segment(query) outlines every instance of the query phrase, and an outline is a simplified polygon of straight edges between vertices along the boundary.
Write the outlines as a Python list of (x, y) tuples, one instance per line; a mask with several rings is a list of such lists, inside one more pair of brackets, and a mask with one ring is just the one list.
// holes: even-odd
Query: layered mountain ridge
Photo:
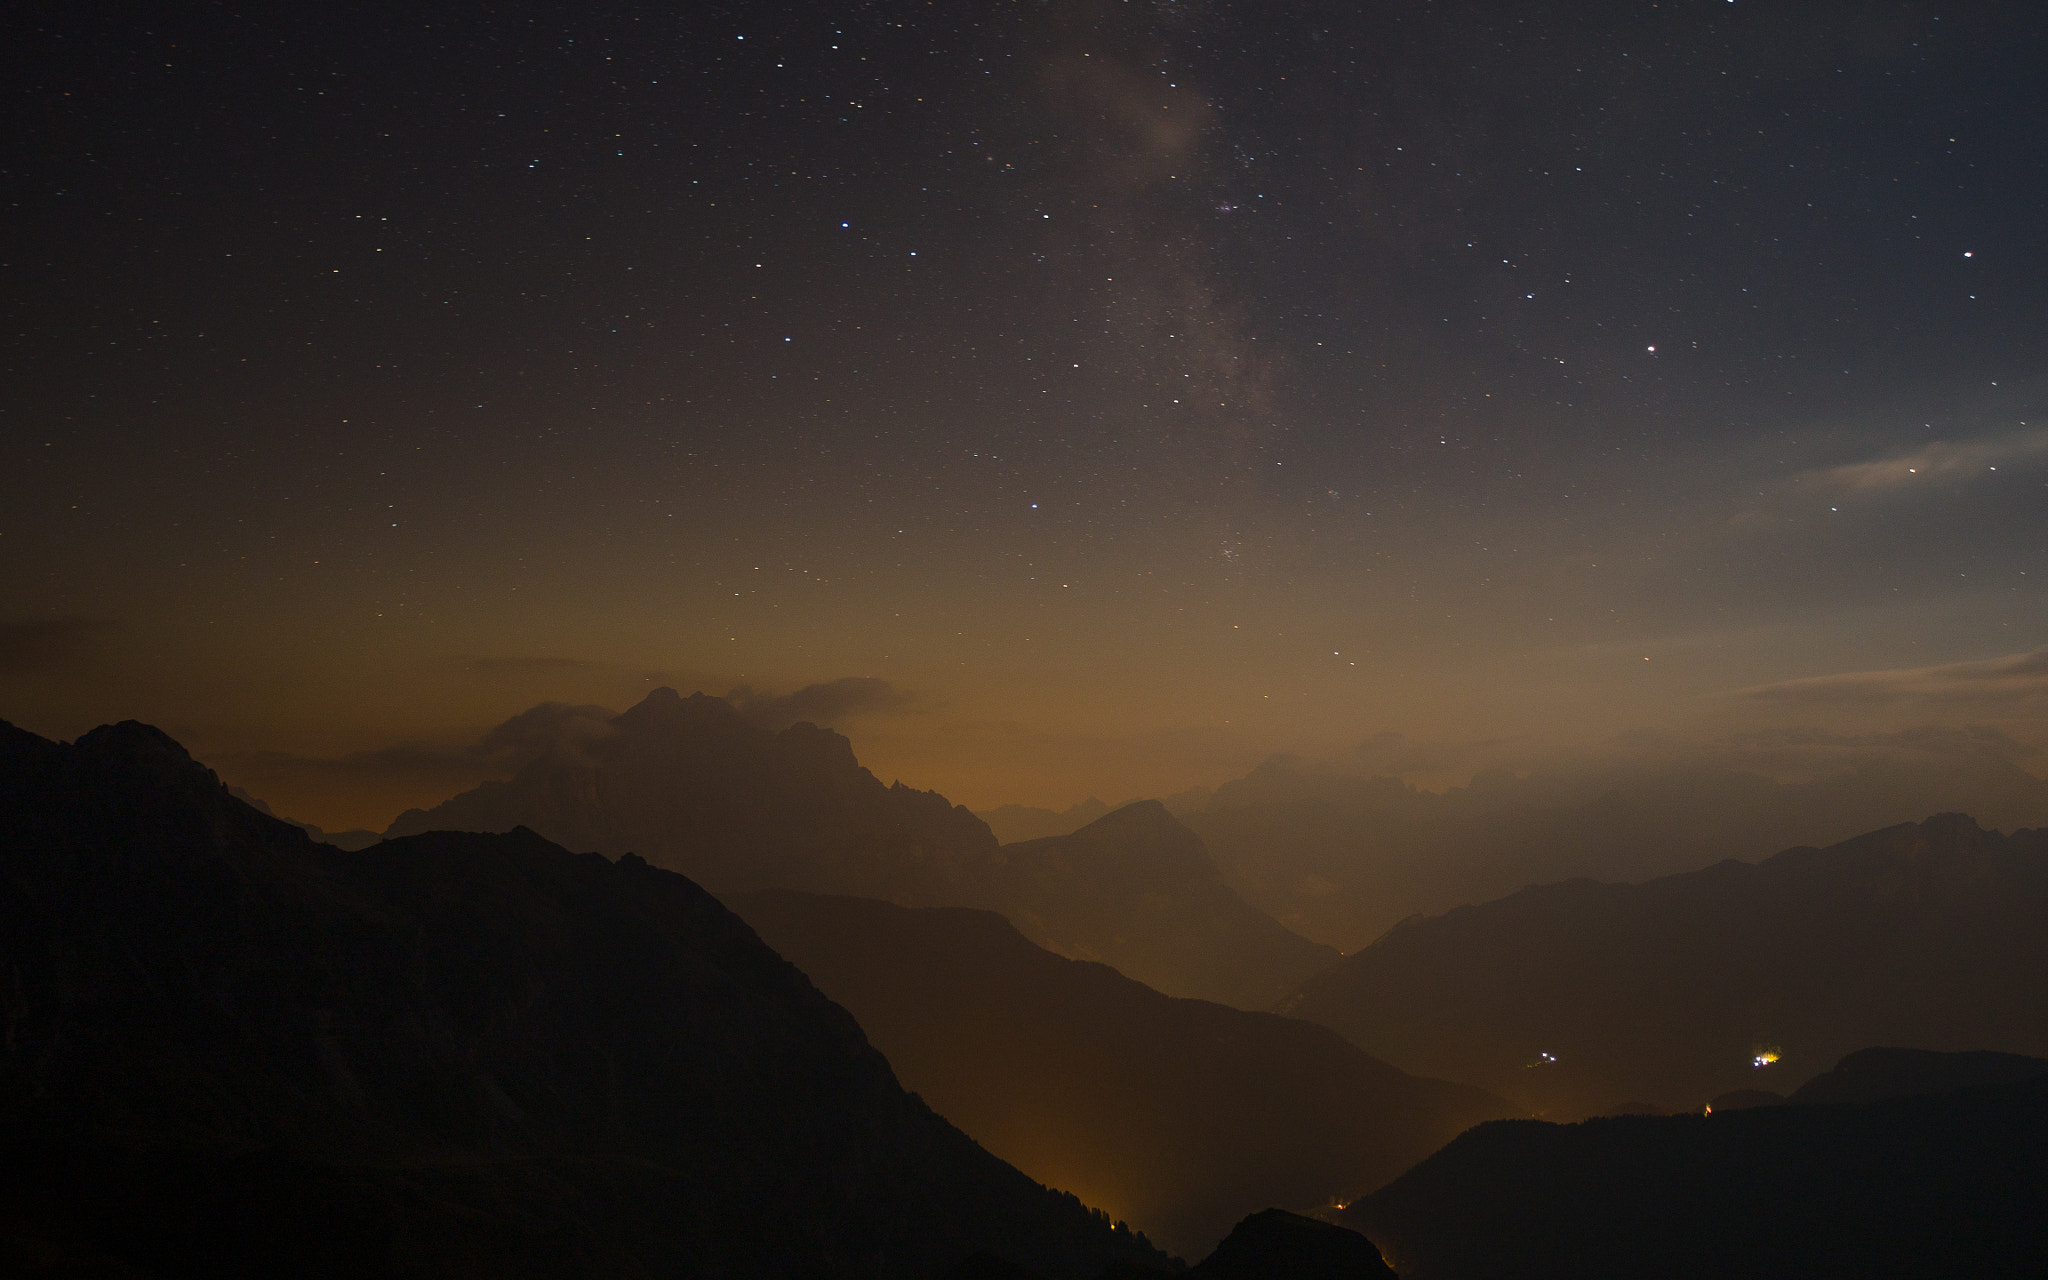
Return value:
[(1874, 1044), (2048, 1055), (2048, 830), (1988, 831), (1953, 813), (1876, 831), (1827, 848), (1793, 848), (1756, 864), (1734, 862), (1634, 885), (1578, 880), (1530, 887), (1505, 898), (1407, 922), (1305, 983), (1286, 1011), (1334, 1028), (1370, 1053), (1418, 1073), (1471, 1081), (1551, 1116), (1570, 1118), (1631, 1106), (1683, 1111), (1737, 1087), (1784, 1090), (1844, 1054)]
[(524, 829), (504, 834), (426, 833), (346, 854), (242, 803), (160, 731), (128, 721), (59, 745), (0, 723), (0, 1157), (6, 1202), (0, 1256), (125, 1274), (379, 1276), (467, 1273), (534, 1276), (735, 1275), (929, 1277), (982, 1250), (1050, 1275), (1086, 1280), (1114, 1260), (1164, 1262), (1143, 1240), (992, 1157), (902, 1088), (851, 1018), (697, 884), (636, 858), (573, 854)]
[(1365, 946), (1401, 919), (1501, 897), (1527, 885), (1579, 877), (1630, 882), (1696, 870), (1729, 858), (1753, 861), (1794, 846), (1825, 846), (1872, 830), (1946, 811), (1968, 812), (2002, 830), (2048, 825), (2048, 783), (2014, 763), (2011, 742), (1995, 735), (1906, 734), (1877, 745), (1809, 742), (1731, 744), (1685, 749), (1657, 740), (1613, 744), (1614, 759), (1556, 765), (1523, 775), (1502, 767), (1481, 771), (1465, 785), (1434, 793), (1390, 776), (1361, 776), (1278, 757), (1204, 795), (1182, 796), (1170, 807), (1204, 841), (1230, 885), (1254, 905), (1304, 936), (1351, 950)]
[(661, 689), (589, 734), (559, 742), (506, 781), (486, 783), (429, 811), (409, 810), (386, 833), (394, 837), (435, 828), (497, 832), (524, 825), (565, 846), (616, 854), (630, 850), (727, 895), (777, 887), (876, 898), (913, 906), (969, 906), (1002, 912), (1036, 942), (1068, 956), (1103, 961), (1159, 990), (1252, 1008), (1266, 1008), (1337, 954), (1297, 936), (1251, 907), (1227, 886), (1200, 841), (1153, 801), (1123, 808), (1067, 836), (1000, 846), (985, 822), (936, 793), (883, 784), (859, 764), (846, 737), (805, 722), (775, 732), (749, 722), (725, 699)]
[(1469, 1087), (1413, 1077), (1368, 1056), (1326, 1028), (1286, 1018), (1162, 995), (1101, 964), (1066, 959), (1035, 946), (998, 914), (961, 908), (910, 909), (883, 902), (776, 890), (738, 897), (731, 904), (770, 943), (856, 1016), (905, 1083), (988, 1148), (1039, 1179), (1071, 1189), (1183, 1256), (1200, 1257), (1247, 1213), (1273, 1205), (1307, 1211), (1375, 1189), (1477, 1122), (1521, 1113), (1510, 1104)]

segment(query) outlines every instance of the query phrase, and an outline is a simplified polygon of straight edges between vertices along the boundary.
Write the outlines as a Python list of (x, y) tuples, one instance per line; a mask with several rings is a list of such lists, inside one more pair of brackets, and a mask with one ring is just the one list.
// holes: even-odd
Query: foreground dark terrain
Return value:
[(1385, 1189), (1351, 1206), (1342, 1220), (1373, 1238), (1407, 1280), (1595, 1280), (1837, 1277), (1844, 1280), (2040, 1275), (2048, 1251), (2048, 1061), (1876, 1050), (1859, 1053), (1782, 1105), (1700, 1115), (1610, 1117), (1569, 1125), (1509, 1120), (1476, 1127)]
[(158, 730), (129, 721), (60, 745), (0, 724), (0, 1265), (80, 1274), (188, 1276), (934, 1276), (981, 1251), (1049, 1277), (1094, 1277), (1113, 1261), (1165, 1263), (1143, 1240), (995, 1159), (902, 1089), (852, 1019), (693, 882), (630, 857), (574, 855), (533, 835), (426, 834), (345, 854), (243, 804)]
[(865, 899), (769, 891), (731, 901), (761, 936), (855, 1015), (906, 1085), (994, 1152), (1048, 1183), (1074, 1191), (1179, 1254), (1200, 1258), (1246, 1214), (1273, 1204), (1307, 1211), (1378, 1188), (1474, 1123), (1524, 1113), (1477, 1088), (1410, 1076), (1370, 1057), (1328, 1029), (1302, 1021), (1162, 995), (1102, 964), (1072, 961), (1037, 947), (994, 913), (954, 908), (913, 909)]

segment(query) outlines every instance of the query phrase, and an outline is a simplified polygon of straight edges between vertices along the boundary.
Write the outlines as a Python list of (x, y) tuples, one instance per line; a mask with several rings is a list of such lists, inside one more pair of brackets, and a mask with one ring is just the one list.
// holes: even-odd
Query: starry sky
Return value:
[(2033, 3), (1222, 3), (1218, 0), (1031, 0), (1021, 3), (423, 3), (20, 7), (6, 19), (0, 324), (0, 717), (63, 738), (113, 718), (151, 719), (287, 812), (328, 826), (373, 825), (476, 780), (483, 731), (541, 700), (625, 707), (659, 684), (763, 699), (851, 676), (831, 714), (874, 770), (981, 807), (1161, 793), (1236, 775), (1273, 750), (1342, 754), (1364, 741), (1509, 743), (1533, 753), (1644, 729), (1679, 735), (1870, 734), (1978, 725), (2048, 772), (2048, 11)]

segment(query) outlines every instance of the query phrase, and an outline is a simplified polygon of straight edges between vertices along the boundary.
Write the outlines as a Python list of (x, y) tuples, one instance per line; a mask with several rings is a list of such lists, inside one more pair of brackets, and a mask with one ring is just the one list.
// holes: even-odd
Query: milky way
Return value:
[(306, 763), (268, 777), (307, 817), (360, 822), (448, 791), (435, 751), (542, 700), (626, 705), (656, 682), (764, 697), (844, 677), (891, 691), (845, 713), (865, 761), (976, 804), (1159, 792), (1228, 775), (1274, 750), (1341, 751), (1388, 730), (1419, 740), (1586, 741), (1640, 726), (1707, 735), (1806, 725), (1843, 733), (1979, 723), (2038, 748), (2048, 681), (2026, 657), (2048, 644), (2048, 446), (2043, 17), (2033, 6), (1668, 3), (1239, 6), (1090, 2), (1001, 5), (412, 6), (10, 18), (0, 509), (0, 715), (66, 737), (106, 718), (153, 718), (216, 759)]

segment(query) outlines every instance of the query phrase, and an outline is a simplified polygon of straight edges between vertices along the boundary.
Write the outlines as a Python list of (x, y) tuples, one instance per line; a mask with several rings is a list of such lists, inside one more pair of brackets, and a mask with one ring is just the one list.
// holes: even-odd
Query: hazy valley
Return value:
[[(1990, 1264), (2036, 1247), (1995, 1170), (2029, 1168), (2048, 1050), (2048, 843), (2033, 829), (2004, 835), (1956, 814), (1632, 883), (1563, 879), (1403, 923), (1344, 957), (1300, 938), (1231, 889), (1200, 836), (1156, 801), (1108, 808), (1074, 830), (1001, 845), (987, 824), (938, 795), (873, 779), (842, 736), (806, 723), (767, 729), (720, 699), (661, 691), (618, 717), (577, 708), (511, 777), (399, 818), (380, 843), (346, 850), (246, 804), (155, 729), (124, 723), (61, 745), (8, 729), (4, 792), (9, 1009), (5, 1098), (16, 1254), (177, 1275), (277, 1260), (368, 1275), (483, 1264), (537, 1275), (692, 1274), (711, 1264), (795, 1275), (1139, 1275), (1216, 1254), (1199, 1274), (1287, 1275), (1289, 1250), (1348, 1250), (1303, 1213), (1360, 1231), (1406, 1276), (1582, 1274), (1799, 1273), (1839, 1254), (1870, 1275), (1907, 1274), (1950, 1233), (1933, 1211), (1894, 1214), (1887, 1245), (1829, 1245), (1863, 1210), (1921, 1189), (1995, 1219), (1967, 1253)], [(1867, 1149), (1854, 1175), (1821, 1176), (1829, 1149)], [(1580, 811), (1634, 810), (1629, 778)], [(1220, 790), (1186, 818), (1246, 815)], [(1429, 794), (1382, 782), (1365, 789), (1426, 806)], [(1732, 1191), (1734, 1165), (1775, 1169)], [(1689, 1227), (1660, 1225), (1690, 1196)], [(1694, 825), (1686, 848), (1728, 839)]]

